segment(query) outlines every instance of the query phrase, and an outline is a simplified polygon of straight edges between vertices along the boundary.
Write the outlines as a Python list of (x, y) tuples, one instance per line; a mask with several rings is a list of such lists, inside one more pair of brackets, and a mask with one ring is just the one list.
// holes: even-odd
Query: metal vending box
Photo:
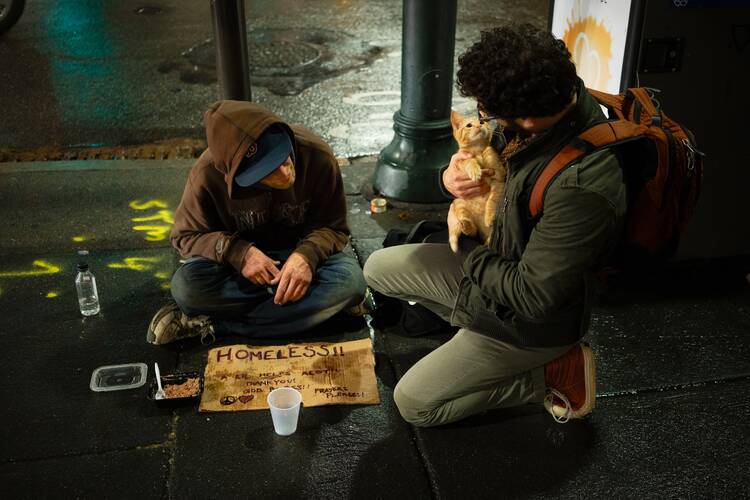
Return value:
[(552, 0), (550, 4), (550, 28), (554, 35), (565, 40), (586, 85), (608, 92), (617, 92), (634, 85), (660, 89), (657, 98), (668, 115), (683, 124), (695, 134), (699, 149), (706, 154), (703, 185), (698, 205), (683, 237), (677, 255), (678, 260), (741, 256), (750, 256), (750, 127), (747, 122), (750, 111), (750, 0)]

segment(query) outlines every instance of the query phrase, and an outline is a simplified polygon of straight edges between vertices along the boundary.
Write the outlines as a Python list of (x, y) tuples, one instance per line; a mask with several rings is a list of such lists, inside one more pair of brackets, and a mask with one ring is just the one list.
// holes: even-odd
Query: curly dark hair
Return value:
[(567, 49), (562, 41), (554, 38), (551, 33), (539, 29), (529, 24), (520, 24), (495, 28), (481, 33), (481, 39), (459, 57), (459, 69), (457, 73), (457, 85), (462, 96), (476, 98), (484, 112), (507, 119), (553, 116), (569, 104), (578, 81), (575, 66)]

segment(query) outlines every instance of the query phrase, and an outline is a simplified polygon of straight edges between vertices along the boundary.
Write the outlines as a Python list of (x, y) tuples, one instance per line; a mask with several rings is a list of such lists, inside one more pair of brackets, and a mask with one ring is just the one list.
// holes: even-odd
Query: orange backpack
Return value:
[(694, 136), (688, 129), (665, 115), (654, 97), (654, 88), (629, 88), (624, 94), (614, 95), (589, 89), (589, 93), (602, 105), (609, 109), (610, 118), (617, 118), (591, 126), (558, 152), (541, 171), (531, 191), (529, 209), (533, 220), (538, 220), (543, 208), (544, 197), (551, 182), (567, 167), (585, 155), (606, 147), (621, 146), (617, 150), (628, 191), (628, 208), (624, 238), (614, 258), (616, 266), (671, 256), (676, 251), (680, 236), (697, 203), (703, 175), (703, 154), (696, 148)]

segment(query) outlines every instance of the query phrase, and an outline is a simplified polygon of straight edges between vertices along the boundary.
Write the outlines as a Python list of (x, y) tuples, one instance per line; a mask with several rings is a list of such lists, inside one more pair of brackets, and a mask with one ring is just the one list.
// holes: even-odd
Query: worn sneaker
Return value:
[(544, 366), (547, 391), (544, 401), (544, 406), (557, 422), (565, 423), (570, 419), (583, 418), (594, 409), (596, 388), (595, 379), (595, 365), (593, 353), (589, 345), (583, 342), (571, 349), (562, 356), (548, 363)]
[(186, 338), (200, 336), (202, 344), (208, 344), (215, 340), (214, 330), (208, 317), (204, 315), (190, 317), (184, 314), (175, 303), (164, 306), (157, 312), (151, 321), (148, 330), (147, 337), (147, 341), (153, 344), (162, 345)]

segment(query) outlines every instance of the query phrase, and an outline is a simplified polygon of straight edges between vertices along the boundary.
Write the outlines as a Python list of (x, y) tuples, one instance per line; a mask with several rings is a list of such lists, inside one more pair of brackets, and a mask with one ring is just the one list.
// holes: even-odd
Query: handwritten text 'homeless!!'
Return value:
[(235, 359), (238, 360), (244, 360), (250, 362), (254, 360), (277, 360), (297, 358), (306, 358), (336, 356), (345, 356), (344, 347), (341, 345), (330, 347), (322, 345), (317, 345), (297, 346), (291, 345), (280, 348), (276, 347), (272, 349), (262, 349), (254, 350), (231, 347), (224, 349), (220, 348), (216, 350), (215, 354), (217, 363), (221, 363), (222, 361), (231, 362)]

